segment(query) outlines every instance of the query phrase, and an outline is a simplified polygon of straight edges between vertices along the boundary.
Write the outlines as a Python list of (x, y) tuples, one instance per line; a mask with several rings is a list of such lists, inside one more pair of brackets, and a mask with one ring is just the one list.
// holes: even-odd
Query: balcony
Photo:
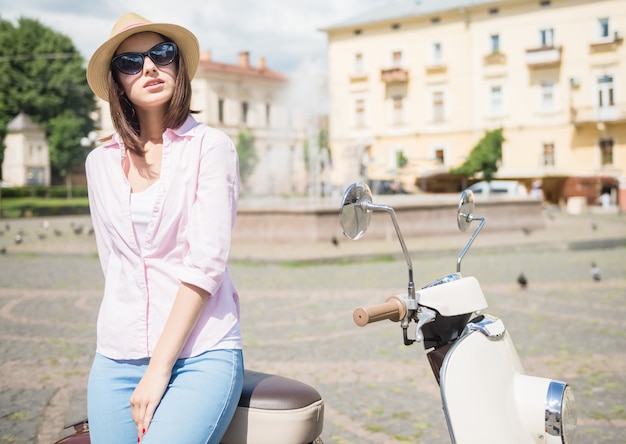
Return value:
[(393, 83), (404, 83), (408, 82), (409, 78), (409, 74), (407, 70), (402, 68), (396, 67), (395, 68), (383, 69), (381, 71), (381, 81), (388, 84)]
[(434, 62), (427, 65), (426, 66), (426, 73), (429, 74), (435, 75), (436, 74), (443, 74), (447, 72), (447, 64), (446, 64), (442, 62), (434, 63)]
[(547, 46), (543, 46), (538, 48), (534, 48), (526, 50), (525, 60), (527, 65), (530, 67), (541, 67), (561, 64), (561, 47)]
[(502, 65), (506, 64), (507, 58), (505, 54), (500, 52), (495, 51), (484, 56), (484, 65)]
[(594, 41), (590, 43), (590, 53), (609, 51), (615, 51), (620, 44), (623, 43), (623, 37), (620, 33), (616, 31), (612, 36)]
[(350, 74), (349, 79), (351, 83), (363, 82), (367, 82), (368, 78), (368, 77), (367, 73), (354, 73)]
[(613, 105), (615, 106), (599, 107), (590, 106), (582, 107), (570, 107), (570, 122), (576, 125), (606, 123), (626, 123), (626, 104)]

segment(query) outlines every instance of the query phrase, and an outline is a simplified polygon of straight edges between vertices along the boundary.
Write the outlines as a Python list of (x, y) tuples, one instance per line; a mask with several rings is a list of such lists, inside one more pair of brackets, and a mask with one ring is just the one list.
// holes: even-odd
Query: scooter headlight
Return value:
[(545, 427), (548, 443), (569, 444), (573, 443), (576, 428), (577, 416), (574, 394), (570, 386), (565, 383), (552, 380), (549, 385), (546, 399), (545, 416)]

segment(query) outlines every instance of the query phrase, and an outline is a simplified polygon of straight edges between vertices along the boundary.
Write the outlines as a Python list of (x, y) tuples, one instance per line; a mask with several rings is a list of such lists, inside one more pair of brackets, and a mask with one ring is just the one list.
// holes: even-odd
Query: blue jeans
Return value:
[[(243, 380), (243, 358), (241, 350), (212, 350), (195, 357), (176, 360), (168, 387), (154, 415), (147, 432), (142, 439), (143, 444), (171, 443), (200, 444), (218, 444), (231, 421), (241, 395)], [(128, 360), (112, 360), (96, 353), (88, 381), (88, 415), (91, 444), (137, 444), (137, 430), (130, 413), (130, 397), (147, 368), (150, 359)]]

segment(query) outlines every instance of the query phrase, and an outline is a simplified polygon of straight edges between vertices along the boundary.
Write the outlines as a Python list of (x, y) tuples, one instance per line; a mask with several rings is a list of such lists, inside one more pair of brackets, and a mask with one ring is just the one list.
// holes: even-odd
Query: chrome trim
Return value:
[(466, 335), (474, 331), (478, 331), (484, 335), (490, 340), (494, 341), (501, 340), (504, 336), (506, 332), (506, 328), (502, 320), (496, 317), (489, 315), (484, 315), (483, 319), (477, 322), (470, 321), (464, 328), (462, 335)]
[(463, 340), (469, 336), (474, 331), (468, 331), (466, 327), (463, 333), (453, 344), (445, 355), (440, 371), (440, 393), (442, 401), (442, 407), (446, 421), (451, 441), (451, 444), (457, 444), (448, 409), (445, 386), (445, 379), (444, 375), (446, 374), (449, 361), (455, 350)]
[(563, 437), (563, 426), (562, 422), (563, 408), (563, 399), (568, 385), (564, 382), (552, 380), (549, 385), (546, 397), (545, 418), (545, 431), (550, 435), (559, 437)]
[(462, 277), (460, 273), (453, 273), (448, 275), (434, 281), (422, 287), (421, 289), (431, 288), (432, 287), (447, 283), (458, 280)]

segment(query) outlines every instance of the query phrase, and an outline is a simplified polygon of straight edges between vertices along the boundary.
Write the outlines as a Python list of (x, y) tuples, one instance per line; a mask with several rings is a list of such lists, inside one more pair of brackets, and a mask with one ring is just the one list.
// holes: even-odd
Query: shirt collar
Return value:
[[(195, 129), (199, 124), (195, 119), (195, 118), (189, 115), (184, 123), (179, 128), (173, 129), (169, 128), (165, 130), (164, 135), (172, 134), (176, 137), (180, 137), (191, 136), (195, 133)], [(123, 142), (120, 135), (116, 131), (110, 139), (103, 143), (103, 148), (114, 148), (118, 147), (120, 148), (124, 146)]]

